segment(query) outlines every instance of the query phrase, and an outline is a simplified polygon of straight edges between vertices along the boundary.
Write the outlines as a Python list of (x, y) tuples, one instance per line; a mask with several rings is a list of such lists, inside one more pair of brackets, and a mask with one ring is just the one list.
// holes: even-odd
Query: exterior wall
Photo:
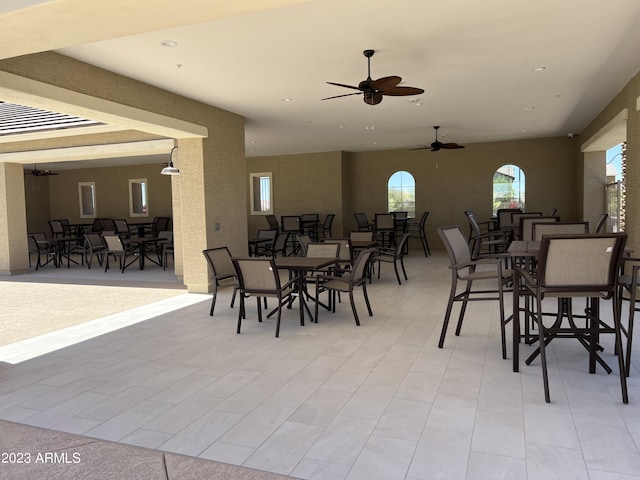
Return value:
[(25, 209), (25, 197), (22, 165), (10, 164), (0, 164), (0, 275), (8, 275), (25, 273), (28, 269), (27, 227)]
[[(640, 72), (634, 76), (616, 96), (580, 134), (581, 139), (585, 142), (592, 138), (606, 125), (626, 108), (628, 112), (627, 123), (627, 139), (626, 186), (626, 232), (629, 236), (627, 244), (637, 254), (640, 250), (640, 118), (638, 110), (638, 99), (640, 95)], [(585, 198), (590, 192), (584, 192)]]
[[(305, 213), (319, 213), (321, 222), (327, 214), (336, 214), (332, 226), (333, 237), (337, 237), (343, 234), (343, 218), (342, 214), (343, 196), (342, 155), (339, 151), (326, 153), (248, 158), (245, 181), (248, 185), (250, 173), (265, 172), (272, 172), (274, 213), (279, 220), (281, 215), (299, 215)], [(247, 194), (246, 205), (250, 236), (256, 236), (258, 230), (266, 228), (267, 224), (263, 215), (250, 215), (250, 199)]]
[[(204, 189), (202, 200), (193, 204), (189, 203), (191, 192), (182, 195), (183, 207), (173, 211), (189, 214), (188, 222), (177, 221), (174, 217), (174, 223), (194, 230), (184, 232), (185, 236), (196, 233), (196, 240), (191, 242), (192, 249), (184, 255), (177, 251), (176, 258), (185, 258), (184, 267), (192, 270), (184, 272), (189, 291), (201, 291), (210, 289), (210, 281), (205, 260), (200, 251), (211, 246), (226, 245), (234, 252), (246, 251), (247, 237), (246, 211), (245, 207), (246, 191), (244, 147), (244, 117), (210, 106), (180, 96), (52, 52), (7, 59), (0, 61), (0, 70), (127, 106), (200, 125), (207, 128), (209, 136), (201, 140), (200, 157), (192, 155), (180, 155), (181, 161), (178, 166), (186, 179), (200, 178), (202, 182), (196, 187)], [(140, 139), (157, 138), (145, 132), (133, 133), (128, 131), (123, 133), (121, 141), (116, 133), (109, 136), (109, 142), (130, 141), (132, 136)], [(173, 181), (174, 188), (191, 187), (194, 181)], [(68, 145), (63, 139), (58, 142), (46, 142), (47, 147)], [(73, 199), (77, 198), (77, 186), (69, 194)], [(219, 223), (225, 227), (215, 230), (215, 223)], [(194, 258), (193, 262), (185, 260), (187, 256)], [(87, 138), (78, 141), (91, 141)], [(51, 210), (52, 215), (59, 212)]]
[[(247, 160), (248, 172), (273, 171), (275, 211), (277, 215), (308, 213), (341, 213), (340, 221), (335, 224), (334, 232), (341, 232), (344, 236), (357, 227), (352, 213), (363, 211), (372, 219), (375, 213), (387, 212), (387, 183), (391, 174), (398, 170), (407, 170), (414, 176), (416, 183), (416, 215), (428, 209), (431, 213), (426, 227), (430, 245), (442, 247), (435, 230), (438, 226), (456, 224), (468, 227), (464, 211), (472, 208), (480, 218), (488, 218), (492, 212), (493, 175), (496, 169), (507, 163), (515, 163), (524, 170), (526, 178), (526, 209), (547, 212), (556, 207), (562, 220), (578, 220), (580, 207), (576, 201), (577, 184), (577, 144), (565, 137), (540, 139), (467, 145), (465, 149), (439, 152), (398, 150), (333, 154), (322, 154), (251, 158)], [(249, 216), (250, 231), (254, 234), (266, 225), (261, 216)]]

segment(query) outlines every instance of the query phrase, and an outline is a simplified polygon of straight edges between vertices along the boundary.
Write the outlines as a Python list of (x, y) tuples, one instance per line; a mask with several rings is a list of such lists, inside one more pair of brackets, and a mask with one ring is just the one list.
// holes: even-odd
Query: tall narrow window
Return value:
[(272, 196), (272, 176), (271, 172), (265, 172), (261, 173), (250, 173), (250, 196), (251, 208), (250, 213), (253, 215), (265, 215), (273, 213)]
[(148, 216), (148, 205), (147, 182), (147, 178), (143, 178), (139, 179), (129, 179), (129, 192), (130, 214), (131, 217), (144, 217)]
[(415, 217), (415, 180), (412, 174), (406, 171), (397, 171), (390, 176), (388, 183), (388, 212), (406, 211), (409, 218)]
[(78, 184), (79, 188), (79, 195), (80, 217), (83, 218), (96, 218), (96, 203), (95, 182), (81, 182)]
[(496, 214), (498, 209), (507, 208), (520, 208), (525, 209), (525, 174), (517, 165), (509, 164), (502, 166), (495, 171), (493, 178), (493, 214)]

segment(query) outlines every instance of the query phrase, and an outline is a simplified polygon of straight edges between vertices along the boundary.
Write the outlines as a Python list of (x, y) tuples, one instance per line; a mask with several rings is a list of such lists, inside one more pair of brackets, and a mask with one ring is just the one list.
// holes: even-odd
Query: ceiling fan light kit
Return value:
[(357, 92), (324, 98), (321, 100), (325, 100), (355, 95), (363, 94), (363, 101), (369, 105), (377, 105), (382, 101), (384, 96), (403, 96), (416, 95), (424, 93), (423, 89), (412, 87), (398, 86), (403, 79), (398, 76), (390, 76), (384, 77), (374, 80), (371, 77), (370, 59), (375, 54), (374, 50), (369, 49), (362, 52), (367, 59), (368, 65), (368, 75), (367, 79), (360, 82), (357, 87), (355, 86), (332, 82), (327, 82), (328, 84), (356, 90)]

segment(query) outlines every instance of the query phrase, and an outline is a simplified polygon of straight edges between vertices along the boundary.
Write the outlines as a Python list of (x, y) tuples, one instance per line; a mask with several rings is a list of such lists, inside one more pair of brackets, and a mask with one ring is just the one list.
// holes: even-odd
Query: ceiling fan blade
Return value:
[(456, 149), (465, 148), (465, 147), (456, 143), (445, 143), (441, 145), (441, 148), (446, 149)]
[(397, 86), (391, 89), (383, 91), (383, 95), (396, 96), (401, 96), (416, 95), (424, 93), (424, 90), (419, 88), (411, 87)]
[(358, 93), (353, 93), (340, 95), (329, 97), (321, 99), (321, 100), (325, 100), (338, 98), (343, 97), (355, 95), (359, 95), (363, 93), (364, 92), (356, 92)]
[(382, 100), (384, 95), (380, 92), (365, 92), (364, 102), (370, 105), (375, 105), (379, 104)]
[(343, 84), (332, 82), (325, 82), (328, 84), (342, 87), (347, 88), (358, 90), (362, 90), (359, 87)]
[(370, 84), (370, 88), (384, 92), (391, 89), (395, 88), (402, 81), (401, 77), (397, 76), (387, 76), (374, 81)]
[(409, 151), (414, 151), (421, 150), (430, 149), (433, 147), (424, 145), (424, 146), (417, 147), (415, 148), (409, 149)]

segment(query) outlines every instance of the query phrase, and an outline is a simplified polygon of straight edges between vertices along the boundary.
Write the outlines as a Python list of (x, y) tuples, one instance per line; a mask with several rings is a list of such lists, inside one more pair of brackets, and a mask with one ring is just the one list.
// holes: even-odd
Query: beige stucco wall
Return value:
[[(209, 135), (201, 141), (199, 156), (190, 154), (180, 155), (181, 161), (179, 167), (184, 180), (173, 182), (173, 188), (188, 188), (196, 184), (202, 194), (201, 198), (191, 198), (196, 192), (182, 192), (182, 207), (177, 212), (188, 217), (173, 223), (192, 229), (188, 232), (191, 250), (183, 256), (181, 252), (175, 252), (178, 258), (184, 258), (185, 281), (190, 291), (207, 291), (210, 287), (206, 263), (201, 253), (201, 249), (221, 245), (228, 245), (233, 252), (245, 252), (247, 243), (245, 162), (244, 153), (244, 118), (240, 116), (148, 85), (52, 52), (0, 60), (0, 70), (34, 80), (55, 85), (71, 91), (110, 101), (122, 106), (131, 107), (206, 127)], [(138, 139), (154, 138), (147, 133), (135, 134), (126, 131), (120, 141), (131, 141), (132, 136)], [(64, 146), (66, 141), (62, 140), (47, 145)], [(220, 223), (224, 228), (215, 229), (215, 223)], [(111, 141), (118, 141), (118, 135), (112, 135)], [(77, 197), (77, 187), (70, 196)], [(179, 240), (175, 248), (182, 246)], [(56, 210), (52, 214), (63, 213)]]
[[(246, 180), (248, 186), (249, 173), (271, 172), (273, 185), (273, 210), (279, 221), (282, 215), (300, 215), (304, 213), (319, 213), (321, 222), (327, 214), (332, 213), (336, 215), (332, 225), (333, 237), (341, 234), (343, 230), (343, 218), (342, 211), (343, 197), (342, 152), (329, 152), (301, 155), (291, 155), (248, 158)], [(248, 194), (245, 201), (250, 235), (255, 235), (259, 229), (267, 228), (267, 223), (262, 215), (250, 215), (250, 202)]]
[[(467, 145), (465, 149), (438, 152), (399, 150), (368, 152), (270, 157), (248, 159), (247, 164), (250, 171), (274, 171), (274, 202), (277, 215), (315, 212), (326, 213), (341, 212), (341, 220), (333, 231), (345, 235), (356, 228), (353, 212), (364, 212), (371, 218), (377, 213), (387, 211), (387, 183), (391, 174), (398, 170), (408, 170), (416, 180), (416, 212), (431, 211), (426, 230), (430, 244), (441, 248), (435, 229), (441, 225), (460, 224), (466, 231), (467, 221), (463, 211), (471, 209), (481, 218), (488, 218), (492, 212), (492, 185), (494, 170), (507, 163), (515, 163), (524, 170), (526, 178), (526, 206), (527, 210), (549, 212), (556, 207), (562, 220), (578, 220), (577, 189), (577, 144), (564, 137)], [(266, 226), (261, 217), (249, 216), (250, 231)]]

